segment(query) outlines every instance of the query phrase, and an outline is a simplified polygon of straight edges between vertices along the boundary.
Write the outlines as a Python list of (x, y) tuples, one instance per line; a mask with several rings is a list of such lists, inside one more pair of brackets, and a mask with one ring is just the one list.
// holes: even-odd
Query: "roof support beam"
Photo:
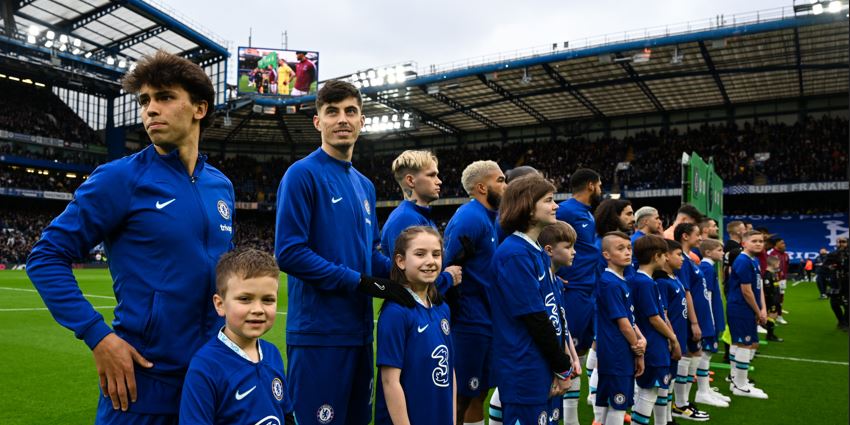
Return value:
[(373, 101), (382, 104), (398, 111), (404, 110), (419, 116), (420, 121), (435, 128), (445, 134), (457, 134), (461, 132), (461, 130), (454, 126), (419, 110), (399, 104), (376, 94), (366, 95)]
[(718, 73), (711, 57), (707, 49), (704, 41), (700, 40), (698, 43), (702, 57), (707, 66), (710, 73), (714, 80), (723, 99), (724, 104), (727, 108), (731, 106), (731, 102), (725, 89), (725, 87)]
[(548, 121), (543, 115), (525, 102), (508, 91), (493, 81), (489, 80), (483, 75), (479, 73), (478, 77), (481, 82), (504, 98), (504, 99), (509, 101), (521, 109), (540, 123)]
[(115, 3), (109, 2), (105, 4), (81, 15), (72, 20), (65, 21), (57, 23), (56, 27), (66, 32), (70, 32), (80, 28), (100, 18), (109, 14), (123, 6), (119, 3)]
[(549, 64), (542, 64), (542, 66), (548, 75), (556, 82), (560, 85), (561, 89), (569, 93), (570, 94), (597, 117), (601, 118), (605, 117), (604, 113), (600, 110), (568, 81)]
[[(635, 70), (628, 61), (624, 61), (619, 64), (631, 78), (631, 79), (651, 102), (659, 112), (665, 112), (664, 107)], [(623, 57), (620, 52), (615, 55), (619, 58)]]
[(295, 142), (290, 132), (286, 123), (285, 123), (283, 110), (285, 110), (285, 107), (276, 107), (276, 120), (279, 128), (283, 136), (285, 142), (289, 144), (294, 145)]
[[(16, 14), (21, 17), (25, 19), (35, 23), (47, 29), (51, 29), (58, 33), (66, 33), (69, 31), (64, 28), (61, 28), (57, 26), (27, 14), (18, 11)], [(89, 46), (96, 48), (103, 49), (104, 46), (89, 39), (75, 35), (74, 37), (79, 39), (84, 42)]]
[[(797, 69), (796, 65), (769, 65), (743, 68), (716, 69), (717, 74), (722, 75), (746, 74), (782, 71), (793, 71)], [(710, 71), (706, 70), (685, 71), (639, 76), (642, 81), (654, 81), (677, 78), (698, 77), (711, 76)], [(630, 77), (599, 81), (571, 85), (576, 91), (582, 90), (613, 86), (630, 83), (634, 80)], [(846, 70), (850, 64), (846, 63), (826, 63), (824, 64), (801, 64), (800, 68), (804, 70)], [(523, 98), (565, 92), (569, 91), (564, 87), (554, 87), (517, 94), (516, 97)], [(468, 109), (486, 107), (504, 101), (503, 99), (495, 99), (467, 105), (463, 108)], [(438, 118), (455, 113), (455, 111), (452, 111), (433, 115)]]
[(234, 138), (236, 134), (238, 134), (247, 123), (252, 119), (254, 115), (253, 108), (239, 123), (232, 131), (228, 133), (222, 144), (225, 145)]
[(148, 28), (114, 41), (100, 49), (93, 54), (93, 57), (98, 59), (109, 54), (117, 54), (122, 50), (156, 36), (166, 31), (169, 28), (159, 25), (155, 25), (149, 28)]
[(803, 74), (802, 67), (801, 52), (798, 27), (793, 27), (794, 34), (795, 56), (798, 78), (798, 84), (799, 96), (804, 96)]
[[(470, 107), (466, 107), (455, 100), (448, 97), (441, 93), (428, 94), (428, 89), (424, 86), (420, 86), (420, 89), (431, 97), (451, 107), (455, 111), (451, 113), (459, 112), (464, 114), (485, 125), (489, 128), (495, 129), (500, 127), (498, 124), (474, 110)], [(502, 101), (505, 99), (501, 99), (498, 101)]]

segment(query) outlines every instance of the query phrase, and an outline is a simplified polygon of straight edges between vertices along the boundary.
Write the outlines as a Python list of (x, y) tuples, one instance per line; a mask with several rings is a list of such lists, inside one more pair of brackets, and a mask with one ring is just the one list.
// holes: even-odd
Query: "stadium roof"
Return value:
[(117, 81), (133, 63), (145, 55), (160, 49), (189, 58), (200, 64), (222, 61), (229, 56), (225, 42), (183, 16), (177, 18), (174, 11), (149, 1), (135, 0), (15, 0), (6, 2), (15, 8), (10, 20), (4, 20), (4, 32), (0, 39), (0, 52), (4, 58), (4, 68), (18, 69), (45, 82), (62, 86), (64, 78), (76, 81), (80, 89), (90, 89), (96, 92), (117, 92)]
[[(381, 140), (412, 139), (443, 134), (447, 135), (531, 125), (547, 125), (570, 121), (735, 105), (745, 103), (845, 93), (848, 89), (848, 25), (846, 8), (839, 14), (795, 16), (790, 7), (769, 14), (761, 13), (733, 21), (731, 17), (703, 29), (674, 32), (668, 29), (660, 34), (643, 34), (625, 41), (590, 43), (585, 47), (563, 49), (556, 46), (549, 52), (418, 75), (399, 84), (360, 88), (365, 100), (364, 113), (368, 117), (407, 111), (416, 117), (417, 124), (412, 131), (391, 132), (370, 136)], [(314, 95), (297, 98), (254, 97), (238, 99), (239, 107), (230, 111), (231, 125), (225, 125), (222, 118), (204, 134), (210, 139), (255, 143), (259, 141), (317, 144), (320, 138), (312, 125)], [(286, 114), (286, 106), (291, 111), (302, 104), (306, 107), (300, 113)]]

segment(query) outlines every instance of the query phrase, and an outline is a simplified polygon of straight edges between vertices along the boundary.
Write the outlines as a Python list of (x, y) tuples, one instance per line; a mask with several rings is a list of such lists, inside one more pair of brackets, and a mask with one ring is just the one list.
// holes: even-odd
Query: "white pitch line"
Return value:
[[(0, 312), (17, 312), (40, 311), (48, 311), (48, 308), (44, 307), (40, 308), (16, 308), (0, 309)], [(110, 309), (116, 307), (113, 305), (108, 306), (93, 306), (94, 309)]]
[[(37, 290), (33, 289), (18, 288), (6, 287), (0, 287), (0, 290), (5, 290), (25, 292), (38, 292)], [(113, 296), (108, 296), (88, 294), (83, 294), (83, 296), (91, 298), (97, 298), (114, 300), (116, 298)]]
[(790, 357), (777, 356), (758, 354), (755, 358), (763, 358), (772, 359), (793, 361), (814, 363), (827, 364), (847, 366), (850, 366), (850, 363), (846, 362), (831, 361), (823, 360), (810, 359)]

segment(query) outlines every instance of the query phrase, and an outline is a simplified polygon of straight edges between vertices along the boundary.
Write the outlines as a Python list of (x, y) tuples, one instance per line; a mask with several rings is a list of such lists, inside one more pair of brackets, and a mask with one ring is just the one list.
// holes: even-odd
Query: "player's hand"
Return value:
[(671, 359), (677, 361), (681, 359), (682, 357), (682, 352), (681, 347), (678, 342), (679, 341), (672, 341), (670, 344)]
[(759, 311), (758, 318), (758, 324), (763, 326), (766, 324), (767, 318), (766, 310), (762, 309)]
[(646, 347), (646, 340), (644, 339), (638, 339), (638, 340), (635, 345), (631, 346), (631, 349), (636, 356), (640, 356), (644, 355)]
[(644, 372), (645, 367), (644, 364), (644, 358), (643, 356), (639, 356), (635, 358), (635, 377), (637, 377), (641, 376)]
[(582, 369), (580, 364), (580, 360), (577, 358), (572, 361), (571, 366), (572, 370), (571, 374), (571, 378), (575, 378), (580, 377), (582, 373)]
[(406, 288), (392, 280), (369, 276), (362, 274), (358, 289), (365, 293), (377, 298), (386, 299), (407, 307), (414, 307), (416, 303), (413, 297)]
[(556, 376), (555, 376), (550, 387), (549, 397), (560, 396), (567, 392), (571, 384), (571, 379), (562, 380)]
[(454, 265), (452, 266), (446, 267), (445, 271), (451, 274), (453, 281), (452, 286), (456, 286), (460, 284), (462, 280), (462, 267)]
[(691, 324), (692, 336), (692, 340), (695, 341), (700, 341), (702, 336), (701, 330), (698, 323), (693, 323)]
[(99, 342), (93, 349), (93, 354), (99, 378), (100, 387), (104, 395), (110, 399), (115, 410), (120, 408), (123, 412), (128, 409), (129, 403), (137, 401), (137, 391), (134, 370), (134, 362), (147, 369), (154, 365), (139, 354), (136, 349), (114, 333), (110, 333)]
[(461, 245), (461, 250), (457, 254), (450, 265), (451, 266), (457, 265), (458, 266), (463, 266), (470, 259), (475, 255), (475, 247), (473, 242), (469, 237), (464, 235), (459, 237), (459, 241)]
[(568, 285), (568, 281), (567, 280), (562, 278), (562, 277), (556, 275), (556, 276), (561, 282), (564, 286), (566, 286)]

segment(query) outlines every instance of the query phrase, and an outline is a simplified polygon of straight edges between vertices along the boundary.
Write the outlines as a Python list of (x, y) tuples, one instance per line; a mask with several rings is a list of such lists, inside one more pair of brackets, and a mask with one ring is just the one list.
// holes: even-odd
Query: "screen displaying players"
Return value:
[(258, 94), (266, 96), (299, 96), (316, 93), (318, 81), (319, 52), (300, 50), (288, 50), (248, 47), (238, 47), (238, 94)]

